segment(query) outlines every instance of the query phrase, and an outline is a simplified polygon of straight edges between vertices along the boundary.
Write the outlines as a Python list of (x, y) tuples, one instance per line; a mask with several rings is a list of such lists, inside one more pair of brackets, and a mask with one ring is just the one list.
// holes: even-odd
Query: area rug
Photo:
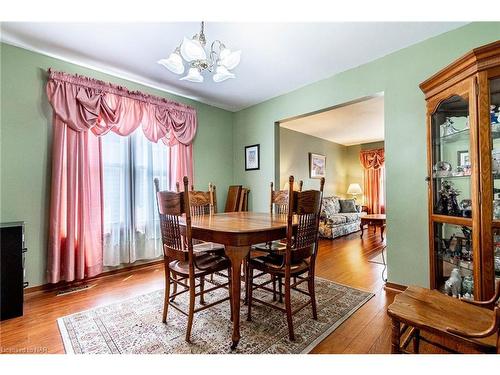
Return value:
[[(119, 302), (70, 315), (57, 319), (66, 353), (87, 354), (161, 354), (165, 353), (222, 354), (228, 353), (255, 354), (273, 353), (288, 354), (308, 353), (312, 349), (373, 296), (373, 294), (329, 281), (317, 277), (316, 284), (318, 319), (313, 321), (311, 307), (306, 307), (294, 316), (295, 341), (289, 341), (286, 317), (279, 311), (256, 303), (252, 305), (252, 322), (246, 321), (247, 308), (242, 302), (241, 315), (241, 340), (236, 350), (230, 351), (232, 324), (229, 319), (230, 315), (229, 301), (195, 314), (190, 344), (185, 341), (186, 317), (173, 308), (169, 309), (167, 324), (162, 324), (163, 290), (159, 290)], [(227, 295), (227, 290), (220, 289), (206, 296), (206, 303)], [(295, 291), (292, 295), (292, 305), (299, 306), (307, 297)], [(186, 293), (176, 298), (176, 303), (186, 311)], [(265, 299), (268, 293), (255, 291), (255, 295)]]

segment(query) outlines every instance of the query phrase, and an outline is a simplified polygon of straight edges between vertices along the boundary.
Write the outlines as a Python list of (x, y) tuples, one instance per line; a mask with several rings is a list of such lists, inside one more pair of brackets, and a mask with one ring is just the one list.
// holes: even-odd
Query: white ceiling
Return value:
[(282, 127), (347, 146), (384, 140), (384, 96), (375, 96), (375, 97), (355, 103), (343, 106), (308, 116), (284, 122), (280, 124)]
[(341, 23), (206, 23), (207, 44), (218, 38), (230, 48), (243, 50), (241, 64), (235, 69), (236, 79), (214, 84), (208, 76), (202, 84), (178, 80), (177, 76), (155, 62), (161, 58), (166, 58), (185, 36), (191, 36), (199, 31), (199, 23), (186, 22), (168, 23), (37, 23), (2, 22), (1, 37), (2, 41), (40, 52), (178, 94), (233, 111), (242, 109), (373, 60), (431, 37), (464, 25), (462, 22), (376, 22)]

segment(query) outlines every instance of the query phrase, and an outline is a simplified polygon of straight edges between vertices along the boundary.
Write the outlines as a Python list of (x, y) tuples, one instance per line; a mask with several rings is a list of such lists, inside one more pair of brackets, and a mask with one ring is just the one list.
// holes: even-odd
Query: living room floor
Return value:
[[(391, 325), (385, 309), (392, 301), (397, 292), (385, 290), (382, 275), (383, 265), (367, 261), (383, 249), (378, 230), (375, 235), (371, 229), (361, 240), (359, 232), (332, 240), (321, 239), (317, 262), (317, 276), (367, 291), (373, 292), (375, 296), (364, 305), (316, 347), (311, 353), (390, 353)], [(24, 317), (8, 320), (0, 324), (0, 351), (12, 353), (21, 352), (27, 348), (29, 353), (64, 353), (64, 349), (57, 326), (56, 319), (63, 316), (163, 288), (164, 284), (163, 267), (160, 263), (141, 268), (88, 281), (89, 289), (75, 293), (57, 296), (55, 291), (42, 291), (29, 293), (26, 297)], [(422, 342), (421, 352), (435, 352), (434, 348)]]

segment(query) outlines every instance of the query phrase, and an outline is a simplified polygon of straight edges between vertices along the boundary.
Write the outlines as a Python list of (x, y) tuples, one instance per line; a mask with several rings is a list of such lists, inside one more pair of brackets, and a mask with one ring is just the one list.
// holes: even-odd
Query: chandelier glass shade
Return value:
[(182, 43), (170, 54), (168, 58), (159, 60), (158, 63), (162, 65), (175, 74), (182, 75), (188, 67), (188, 73), (179, 79), (194, 82), (204, 82), (203, 72), (207, 71), (213, 74), (213, 82), (222, 82), (228, 79), (235, 78), (235, 74), (230, 72), (240, 64), (241, 55), (241, 51), (232, 51), (228, 48), (219, 40), (212, 42), (209, 53), (205, 48), (206, 44), (206, 40), (204, 32), (204, 22), (201, 22), (201, 32), (190, 38), (184, 37)]

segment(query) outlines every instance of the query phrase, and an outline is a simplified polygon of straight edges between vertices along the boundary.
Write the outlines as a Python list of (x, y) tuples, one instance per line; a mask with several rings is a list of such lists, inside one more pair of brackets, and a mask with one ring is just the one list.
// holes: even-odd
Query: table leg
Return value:
[(233, 322), (232, 343), (231, 348), (232, 350), (236, 349), (240, 339), (240, 310), (241, 288), (241, 267), (243, 259), (248, 255), (250, 247), (246, 246), (239, 247), (229, 246), (225, 246), (225, 252), (231, 262), (231, 278), (233, 317)]
[(382, 225), (381, 228), (381, 241), (385, 240), (384, 239), (384, 235), (385, 225)]
[(364, 224), (362, 220), (360, 225), (361, 233), (360, 239), (361, 238), (363, 238)]
[(394, 354), (399, 354), (401, 353), (400, 348), (400, 338), (401, 334), (400, 329), (400, 322), (397, 320), (393, 318), (392, 321), (392, 325), (391, 346), (391, 353)]

